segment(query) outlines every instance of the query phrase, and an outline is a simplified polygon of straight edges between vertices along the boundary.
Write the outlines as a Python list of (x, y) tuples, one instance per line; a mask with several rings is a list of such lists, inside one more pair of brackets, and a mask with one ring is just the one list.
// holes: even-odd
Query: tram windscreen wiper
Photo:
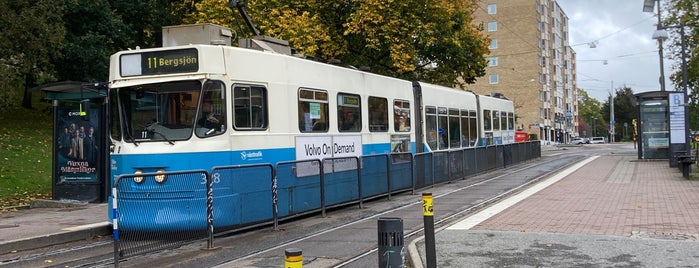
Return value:
[(145, 129), (149, 132), (150, 132), (154, 134), (158, 134), (161, 137), (171, 145), (174, 145), (174, 142), (168, 139), (165, 135), (161, 133), (156, 130), (156, 126), (158, 125), (158, 122), (151, 122)]

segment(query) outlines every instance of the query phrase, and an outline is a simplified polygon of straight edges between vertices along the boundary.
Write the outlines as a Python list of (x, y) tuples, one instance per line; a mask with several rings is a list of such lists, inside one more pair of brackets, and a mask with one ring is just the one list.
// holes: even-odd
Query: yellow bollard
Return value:
[(436, 245), (434, 223), (434, 219), (433, 198), (431, 193), (423, 193), (422, 196), (423, 213), (424, 225), (425, 244), (426, 258), (426, 268), (436, 268)]
[(285, 250), (285, 262), (284, 267), (287, 268), (302, 268), (303, 261), (302, 260), (302, 250), (297, 248), (291, 248)]

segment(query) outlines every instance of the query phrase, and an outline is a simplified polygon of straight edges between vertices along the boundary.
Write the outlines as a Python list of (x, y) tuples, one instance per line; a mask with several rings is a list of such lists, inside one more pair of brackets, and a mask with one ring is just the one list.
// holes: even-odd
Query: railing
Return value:
[(268, 164), (225, 166), (213, 167), (210, 172), (202, 170), (124, 175), (116, 178), (112, 191), (112, 210), (114, 234), (114, 259), (117, 267), (120, 259), (154, 251), (178, 247), (192, 240), (207, 239), (207, 248), (213, 248), (214, 234), (222, 234), (270, 224), (277, 230), (279, 221), (319, 212), (325, 217), (327, 208), (358, 203), (360, 208), (365, 200), (385, 196), (390, 199), (392, 194), (419, 189), (470, 177), (480, 173), (498, 168), (502, 168), (542, 156), (539, 141), (416, 154), (402, 153), (280, 162), (275, 165)]

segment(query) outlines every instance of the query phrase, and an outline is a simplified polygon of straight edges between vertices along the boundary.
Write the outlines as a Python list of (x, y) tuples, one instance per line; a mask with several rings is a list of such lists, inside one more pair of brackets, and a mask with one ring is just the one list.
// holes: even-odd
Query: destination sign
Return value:
[(177, 73), (194, 72), (198, 71), (199, 66), (198, 51), (194, 48), (157, 51), (121, 55), (120, 60), (120, 68), (121, 76), (129, 76), (152, 75)]

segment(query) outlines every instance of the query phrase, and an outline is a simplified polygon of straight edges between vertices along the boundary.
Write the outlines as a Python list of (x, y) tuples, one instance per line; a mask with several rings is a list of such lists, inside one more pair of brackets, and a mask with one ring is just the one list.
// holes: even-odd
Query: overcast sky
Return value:
[[(577, 86), (585, 90), (592, 97), (602, 101), (606, 101), (612, 86), (616, 89), (625, 85), (629, 87), (636, 93), (660, 90), (659, 77), (660, 77), (658, 47), (657, 41), (651, 38), (656, 28), (657, 18), (654, 13), (643, 13), (643, 0), (556, 0), (569, 18), (569, 33), (570, 43), (577, 55)], [(665, 41), (665, 58), (664, 62), (666, 78), (674, 72), (675, 63), (667, 57), (669, 49)], [(674, 84), (666, 79), (666, 90), (674, 90)], [(596, 42), (596, 48), (589, 48), (591, 42)], [(664, 11), (663, 16), (668, 13)]]

